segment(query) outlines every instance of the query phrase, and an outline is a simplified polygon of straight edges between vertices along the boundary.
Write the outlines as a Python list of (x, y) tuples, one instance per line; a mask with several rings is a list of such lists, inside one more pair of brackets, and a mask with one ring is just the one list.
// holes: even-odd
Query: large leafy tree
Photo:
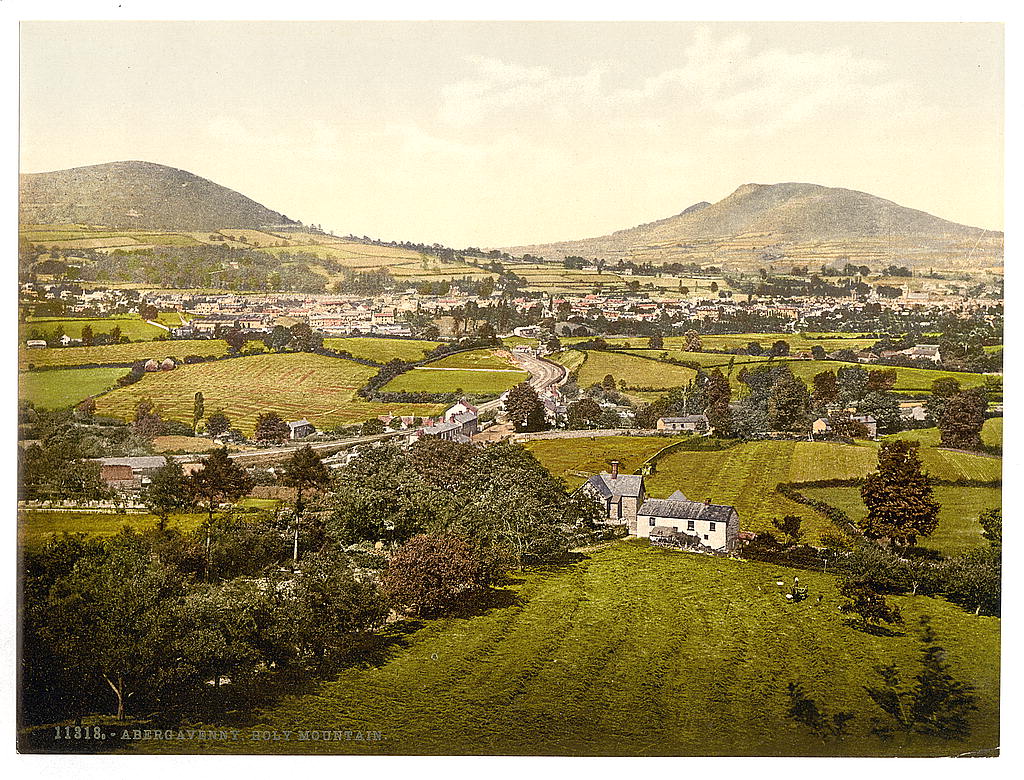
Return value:
[(208, 417), (206, 425), (206, 431), (211, 437), (215, 438), (225, 433), (229, 430), (231, 423), (230, 418), (222, 411), (216, 411)]
[(150, 478), (150, 483), (145, 492), (143, 499), (150, 511), (159, 517), (163, 526), (171, 513), (184, 510), (192, 504), (192, 496), (187, 488), (186, 478), (182, 465), (170, 457), (165, 457), (165, 464), (153, 472)]
[(861, 495), (869, 513), (861, 522), (862, 531), (869, 539), (888, 539), (893, 546), (915, 545), (918, 538), (929, 535), (937, 528), (940, 505), (933, 499), (930, 479), (923, 469), (917, 450), (918, 443), (898, 440), (881, 444), (877, 470), (866, 478), (861, 488)]
[(602, 408), (593, 398), (585, 397), (570, 404), (567, 409), (567, 422), (568, 428), (576, 430), (597, 427), (602, 414)]
[(987, 409), (987, 397), (983, 388), (976, 388), (971, 390), (961, 391), (946, 399), (943, 404), (937, 420), (943, 446), (963, 449), (980, 450), (983, 446), (981, 435)]
[(258, 415), (254, 432), (254, 439), (260, 442), (281, 443), (287, 440), (290, 435), (290, 429), (287, 423), (276, 412), (270, 411)]
[(840, 396), (840, 388), (834, 371), (827, 370), (816, 374), (813, 378), (813, 401), (817, 406), (822, 407), (836, 402)]
[(382, 589), (395, 607), (419, 616), (431, 617), (447, 613), (484, 593), (497, 574), (492, 564), (475, 545), (457, 536), (446, 534), (437, 535), (419, 534), (406, 542), (390, 558)]
[(778, 431), (807, 432), (810, 422), (810, 398), (806, 385), (798, 378), (792, 376), (783, 377), (774, 384), (769, 396), (767, 410), (771, 429)]
[(519, 384), (512, 388), (505, 402), (505, 410), (509, 418), (513, 423), (517, 431), (524, 432), (543, 430), (546, 426), (543, 407), (535, 389), (526, 382)]
[(709, 423), (716, 436), (723, 437), (731, 437), (734, 433), (734, 426), (730, 404), (731, 396), (731, 385), (720, 369), (716, 369), (710, 373), (704, 386), (707, 404), (705, 410)]

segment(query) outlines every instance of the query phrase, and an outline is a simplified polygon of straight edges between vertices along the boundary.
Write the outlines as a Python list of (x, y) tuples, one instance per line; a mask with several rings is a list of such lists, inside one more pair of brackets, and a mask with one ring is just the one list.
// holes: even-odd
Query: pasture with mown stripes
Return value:
[(305, 417), (323, 431), (384, 414), (434, 415), (444, 410), (442, 405), (370, 403), (357, 398), (356, 391), (376, 372), (375, 368), (347, 360), (308, 353), (284, 353), (252, 356), (201, 364), (185, 365), (173, 371), (148, 374), (139, 382), (113, 391), (97, 398), (97, 413), (131, 420), (138, 401), (150, 398), (164, 417), (191, 424), (195, 392), (204, 392), (206, 416), (222, 410), (246, 435), (252, 434), (259, 413), (274, 411), (287, 421)]
[(393, 379), (381, 389), (385, 392), (425, 392), (444, 393), (461, 392), (473, 395), (495, 396), (529, 378), (528, 372), (519, 369), (511, 359), (511, 354), (504, 350), (481, 349), (452, 354), (406, 372)]
[[(617, 542), (582, 554), (576, 562), (520, 574), (471, 616), (391, 625), (375, 662), (355, 664), (330, 679), (250, 713), (189, 727), (292, 732), (291, 741), (141, 741), (125, 747), (146, 752), (623, 755), (948, 755), (999, 745), (999, 618), (973, 615), (945, 601), (926, 597), (889, 597), (902, 610), (907, 629), (887, 638), (854, 629), (839, 611), (838, 581), (830, 575), (763, 564), (659, 550), (640, 540)], [(863, 689), (880, 683), (874, 667), (892, 662), (908, 681), (921, 669), (916, 621), (927, 614), (955, 677), (975, 687), (978, 706), (970, 737), (953, 742), (915, 734), (906, 744), (885, 742), (869, 734), (872, 719), (883, 715)], [(788, 717), (787, 684), (798, 683), (830, 712), (849, 711), (856, 716), (844, 741), (822, 740)], [(381, 732), (381, 741), (299, 741), (296, 728)], [(790, 582), (797, 574), (812, 598), (789, 604), (776, 581)]]

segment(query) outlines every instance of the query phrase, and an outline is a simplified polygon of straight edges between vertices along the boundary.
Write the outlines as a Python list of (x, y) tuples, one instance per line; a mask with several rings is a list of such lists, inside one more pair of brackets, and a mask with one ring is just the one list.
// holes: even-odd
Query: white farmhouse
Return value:
[(739, 540), (739, 517), (734, 507), (691, 501), (679, 490), (666, 499), (646, 499), (637, 511), (636, 536), (649, 538), (667, 532), (685, 533), (697, 537), (701, 544), (714, 550), (733, 551)]

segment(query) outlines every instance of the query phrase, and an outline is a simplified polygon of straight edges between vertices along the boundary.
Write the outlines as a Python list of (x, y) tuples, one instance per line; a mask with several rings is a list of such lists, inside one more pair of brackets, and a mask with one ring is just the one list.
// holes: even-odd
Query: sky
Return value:
[(20, 40), (20, 171), (37, 172), (126, 159), (146, 160), (187, 170), (233, 189), (290, 217), (343, 234), (468, 246), (493, 247), (590, 237), (670, 216), (699, 201), (719, 201), (744, 183), (807, 182), (860, 190), (967, 225), (1003, 229), (1003, 26), (977, 23), (887, 23), (225, 22), (22, 22)]

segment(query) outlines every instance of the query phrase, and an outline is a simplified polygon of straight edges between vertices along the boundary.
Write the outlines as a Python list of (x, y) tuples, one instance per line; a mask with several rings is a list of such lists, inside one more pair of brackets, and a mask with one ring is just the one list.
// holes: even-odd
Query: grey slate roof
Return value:
[(707, 418), (703, 413), (698, 415), (691, 415), (667, 417), (662, 418), (666, 423), (685, 424), (693, 424), (702, 423), (707, 424)]
[(609, 472), (602, 472), (590, 477), (585, 484), (593, 486), (602, 497), (607, 498), (614, 496), (639, 497), (644, 478), (640, 475), (625, 475), (620, 473), (614, 480)]
[(475, 420), (478, 418), (478, 414), (468, 411), (455, 414), (449, 418), (449, 422), (461, 424)]
[(290, 428), (294, 430), (296, 428), (303, 426), (313, 426), (310, 422), (304, 418), (294, 422), (289, 422), (287, 423)]
[(107, 457), (94, 459), (103, 466), (128, 466), (134, 469), (148, 469), (159, 468), (165, 465), (166, 461), (164, 456), (137, 456), (133, 457)]
[(708, 504), (686, 500), (662, 499), (646, 499), (638, 511), (638, 515), (666, 518), (702, 520), (727, 522), (734, 509), (730, 506)]

